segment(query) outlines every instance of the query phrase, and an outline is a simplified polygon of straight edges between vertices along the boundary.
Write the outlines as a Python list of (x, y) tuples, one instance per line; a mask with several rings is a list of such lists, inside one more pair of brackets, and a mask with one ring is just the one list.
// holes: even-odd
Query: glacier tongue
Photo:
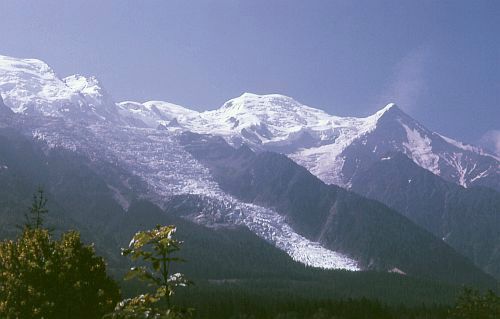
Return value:
[(295, 260), (310, 266), (331, 269), (359, 270), (356, 262), (344, 255), (324, 248), (319, 243), (311, 241), (296, 233), (276, 211), (263, 207), (242, 202), (223, 192), (211, 176), (207, 168), (194, 159), (178, 142), (179, 129), (171, 128), (160, 130), (141, 128), (93, 125), (87, 129), (67, 123), (61, 126), (62, 122), (55, 121), (51, 124), (37, 127), (35, 137), (42, 138), (53, 147), (61, 147), (85, 153), (92, 158), (123, 165), (134, 174), (141, 177), (148, 185), (150, 198), (162, 206), (165, 198), (180, 195), (198, 195), (215, 203), (208, 209), (202, 210), (193, 220), (208, 226), (232, 224), (243, 225), (262, 238), (270, 242), (287, 253)]
[(244, 204), (242, 211), (245, 213), (242, 220), (235, 220), (235, 224), (243, 224), (259, 236), (275, 244), (275, 246), (285, 251), (295, 260), (310, 266), (328, 269), (360, 270), (355, 261), (340, 253), (326, 249), (317, 242), (311, 241), (298, 234), (285, 222), (283, 217), (272, 210), (249, 204)]

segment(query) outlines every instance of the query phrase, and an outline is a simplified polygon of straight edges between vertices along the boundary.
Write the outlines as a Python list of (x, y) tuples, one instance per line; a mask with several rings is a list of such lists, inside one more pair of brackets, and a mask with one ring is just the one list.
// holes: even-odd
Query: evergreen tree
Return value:
[(24, 227), (31, 229), (38, 229), (42, 227), (44, 222), (44, 215), (48, 214), (48, 209), (46, 208), (47, 200), (42, 187), (39, 187), (37, 191), (33, 196), (32, 204), (28, 214), (25, 214), (25, 223)]

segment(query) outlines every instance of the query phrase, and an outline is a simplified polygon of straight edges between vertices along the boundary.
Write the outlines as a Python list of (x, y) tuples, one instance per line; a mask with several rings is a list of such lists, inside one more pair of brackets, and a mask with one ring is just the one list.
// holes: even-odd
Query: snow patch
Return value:
[(404, 128), (406, 132), (408, 142), (403, 143), (403, 147), (404, 146), (414, 162), (420, 166), (428, 170), (437, 175), (441, 174), (440, 173), (439, 164), (439, 156), (432, 152), (431, 140), (429, 137), (421, 135), (418, 130), (413, 129), (409, 128), (406, 124), (402, 123), (401, 124)]
[(129, 200), (125, 198), (121, 192), (115, 187), (112, 187), (114, 186), (108, 184), (107, 186), (113, 193), (113, 197), (124, 210), (127, 211), (130, 206), (130, 204)]
[(489, 170), (486, 170), (480, 173), (476, 176), (470, 180), (471, 183), (475, 181), (476, 180), (480, 179), (489, 175)]
[(388, 271), (390, 273), (395, 273), (403, 275), (406, 275), (406, 272), (405, 272), (400, 269), (396, 267), (393, 268)]
[(482, 148), (471, 145), (466, 144), (448, 137), (435, 133), (448, 143), (453, 145), (454, 146), (463, 150), (472, 152), (480, 155), (492, 157), (498, 161), (500, 161), (500, 157), (497, 156), (493, 154), (491, 154), (482, 149)]

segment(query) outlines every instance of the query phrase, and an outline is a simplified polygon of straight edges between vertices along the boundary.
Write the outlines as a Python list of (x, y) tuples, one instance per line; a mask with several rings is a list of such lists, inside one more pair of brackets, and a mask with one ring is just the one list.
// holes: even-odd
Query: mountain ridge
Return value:
[[(220, 108), (210, 111), (198, 112), (172, 103), (160, 101), (115, 103), (96, 78), (77, 75), (59, 79), (54, 71), (43, 61), (34, 59), (18, 59), (0, 55), (0, 92), (4, 97), (5, 102), (14, 112), (63, 117), (74, 121), (108, 122), (118, 125), (155, 128), (169, 125), (203, 134), (213, 134), (222, 136), (232, 145), (238, 146), (245, 142), (255, 149), (263, 149), (284, 153), (324, 181), (348, 188), (353, 177), (353, 168), (346, 167), (346, 149), (356, 142), (366, 143), (373, 131), (388, 118), (398, 121), (400, 136), (395, 140), (386, 139), (383, 143), (395, 143), (390, 151), (402, 151), (420, 166), (448, 180), (463, 186), (484, 185), (500, 191), (500, 161), (498, 157), (480, 148), (467, 145), (429, 130), (411, 118), (392, 102), (372, 115), (364, 118), (333, 116), (324, 111), (304, 105), (290, 97), (278, 94), (261, 95), (245, 93), (224, 103)], [(376, 160), (380, 159), (380, 154), (376, 154)]]

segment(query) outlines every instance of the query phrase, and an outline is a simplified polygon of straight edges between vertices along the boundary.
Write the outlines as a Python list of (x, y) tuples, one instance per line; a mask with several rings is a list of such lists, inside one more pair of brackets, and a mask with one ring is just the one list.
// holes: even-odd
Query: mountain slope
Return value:
[[(221, 289), (225, 283), (237, 283), (240, 291), (250, 291), (258, 283), (268, 292), (284, 295), (305, 294), (312, 298), (355, 298), (368, 297), (399, 304), (404, 303), (413, 304), (441, 302), (451, 302), (458, 287), (391, 274), (363, 272), (329, 271), (307, 267), (291, 260), (289, 256), (243, 227), (220, 228), (216, 229), (204, 227), (177, 217), (171, 212), (165, 212), (152, 203), (142, 200), (133, 200), (127, 210), (120, 210), (118, 200), (114, 197), (112, 189), (102, 189), (109, 181), (110, 176), (104, 178), (101, 174), (87, 180), (86, 176), (91, 176), (97, 171), (96, 163), (91, 163), (81, 156), (69, 156), (65, 150), (51, 149), (48, 154), (43, 151), (44, 145), (31, 141), (15, 131), (2, 129), (0, 133), (0, 163), (8, 165), (8, 169), (0, 172), (0, 182), (4, 187), (0, 187), (0, 234), (2, 238), (15, 236), (20, 230), (15, 226), (22, 223), (24, 214), (31, 201), (31, 194), (41, 182), (46, 187), (49, 211), (46, 225), (53, 227), (56, 237), (62, 230), (79, 229), (85, 242), (94, 242), (98, 254), (105, 257), (112, 275), (119, 280), (131, 265), (127, 259), (120, 255), (120, 248), (126, 246), (134, 233), (138, 230), (148, 229), (159, 223), (178, 225), (177, 237), (184, 241), (180, 256), (188, 260), (174, 270), (186, 273), (198, 286), (213, 282), (206, 290), (212, 292), (216, 288)], [(123, 283), (123, 293), (127, 296), (138, 292), (133, 282)], [(66, 196), (71, 192), (84, 197), (84, 201), (66, 200)], [(100, 191), (81, 193), (81, 185), (84, 181), (89, 187)], [(58, 165), (80, 168), (77, 176), (71, 169), (57, 170)], [(112, 215), (106, 212), (107, 207), (114, 202), (117, 208)], [(86, 218), (90, 207), (99, 218)], [(198, 292), (190, 290), (186, 292), (191, 295)], [(63, 163), (56, 159), (65, 158)]]
[(352, 189), (360, 194), (380, 201), (400, 212), (444, 241), (469, 258), (486, 271), (499, 278), (500, 272), (500, 194), (492, 189), (480, 187), (473, 187), (466, 189), (444, 180), (418, 166), (401, 153), (389, 155), (383, 160), (375, 163), (352, 181)]
[(327, 185), (283, 155), (267, 152), (256, 154), (244, 146), (237, 150), (231, 147), (221, 139), (189, 133), (185, 133), (181, 138), (186, 149), (208, 167), (218, 182), (222, 189), (247, 202), (274, 208), (278, 212), (301, 234), (308, 238), (318, 241), (328, 248), (345, 253), (356, 259), (362, 267), (384, 270), (396, 269), (414, 275), (450, 281), (460, 280), (471, 281), (479, 279), (492, 282), (492, 278), (485, 277), (466, 259), (431, 234), (419, 228), (398, 213), (377, 202), (368, 200), (353, 193), (332, 185)]

